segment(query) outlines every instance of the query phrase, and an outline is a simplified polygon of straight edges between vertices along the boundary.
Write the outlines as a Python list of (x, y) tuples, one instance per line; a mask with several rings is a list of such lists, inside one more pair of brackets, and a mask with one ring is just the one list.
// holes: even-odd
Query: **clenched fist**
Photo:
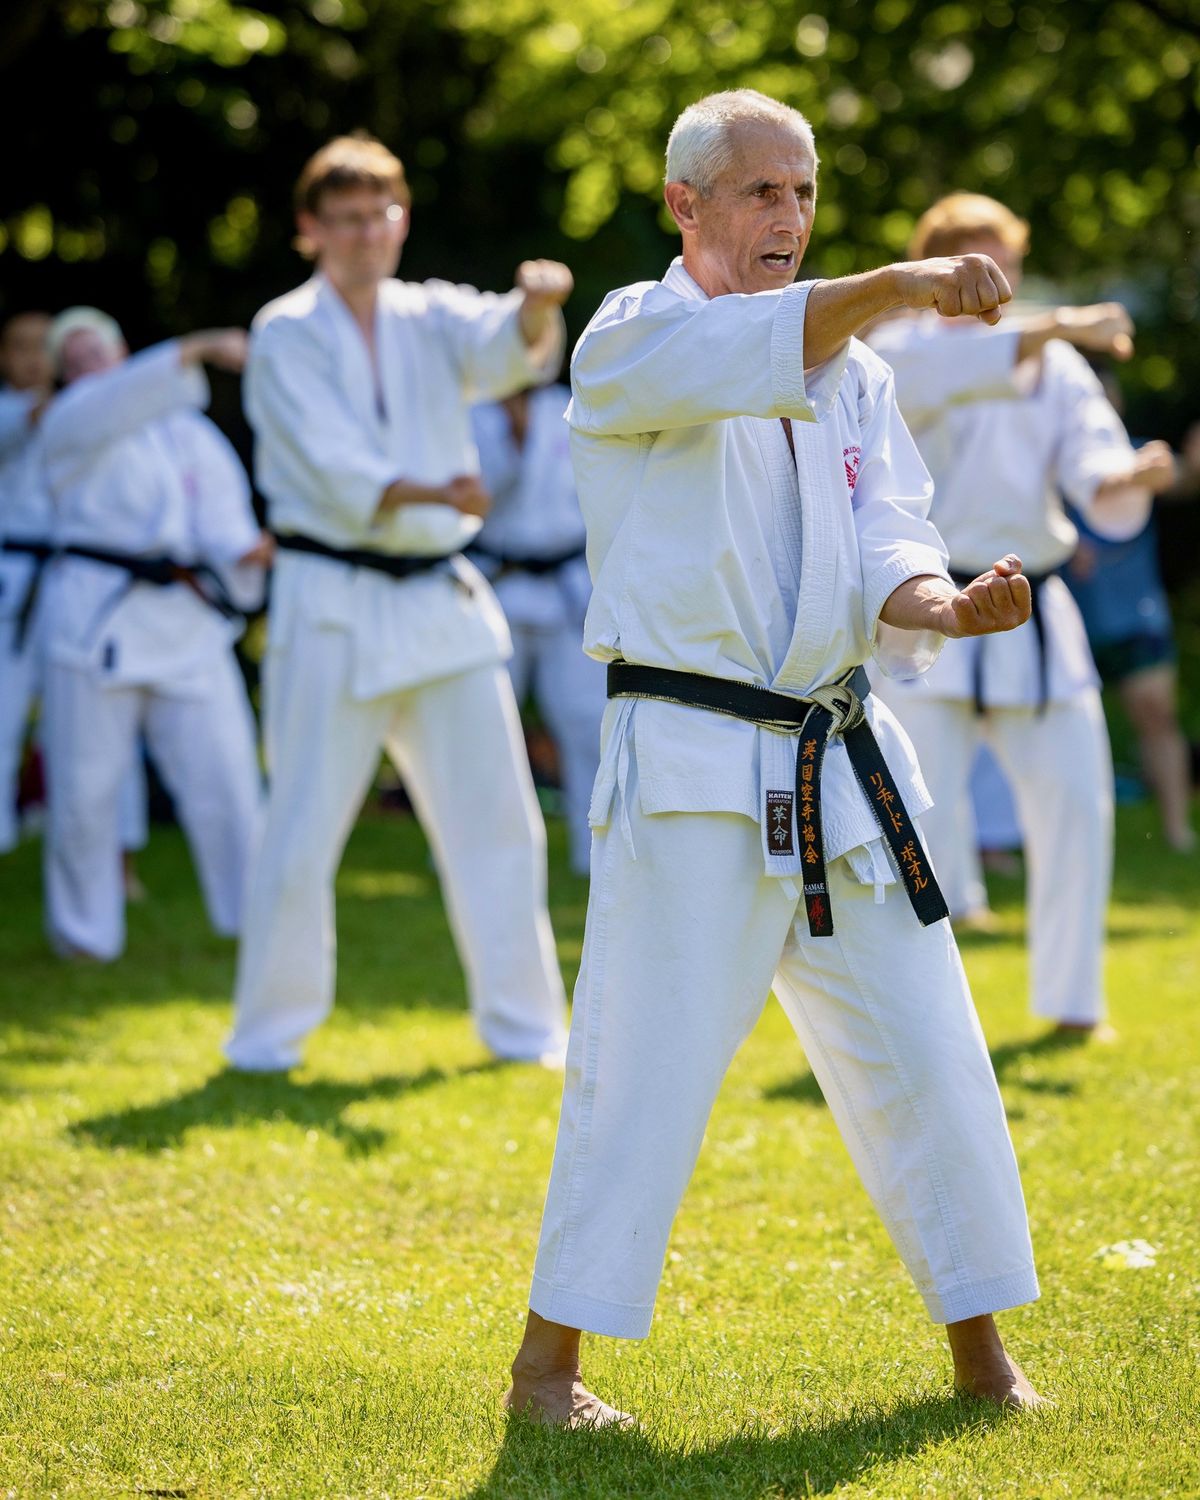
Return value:
[(449, 480), (442, 488), (444, 501), (463, 514), (484, 517), (488, 514), (492, 503), (491, 496), (484, 487), (478, 475), (460, 475)]
[(985, 573), (945, 600), (943, 618), (938, 627), (949, 638), (986, 635), (1011, 630), (1028, 621), (1033, 606), (1029, 582), (1022, 574), (1022, 562), (1015, 554), (1008, 554)]
[(525, 293), (526, 305), (532, 300), (544, 302), (552, 306), (561, 306), (567, 299), (573, 289), (573, 277), (567, 265), (551, 260), (527, 260), (518, 265), (514, 280), (515, 287)]
[(976, 316), (986, 323), (995, 325), (1000, 319), (1000, 307), (1011, 300), (1012, 292), (1007, 278), (992, 258), (982, 254), (966, 254), (905, 263), (892, 268), (896, 281), (896, 290), (904, 306), (916, 310), (933, 309), (943, 316), (954, 317), (965, 315)]

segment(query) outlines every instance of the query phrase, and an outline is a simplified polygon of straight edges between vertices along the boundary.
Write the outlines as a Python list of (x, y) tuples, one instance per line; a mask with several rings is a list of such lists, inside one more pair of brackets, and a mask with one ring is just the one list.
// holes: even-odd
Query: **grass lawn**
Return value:
[[(1122, 809), (1109, 976), (1119, 1047), (1056, 1047), (1027, 1013), (1019, 888), (997, 886), (1001, 930), (964, 948), (1022, 1161), (1044, 1299), (1002, 1319), (1014, 1353), (1058, 1406), (1036, 1417), (1009, 1418), (948, 1395), (948, 1358), (873, 1215), (782, 1013), (772, 1004), (730, 1074), (675, 1232), (651, 1339), (592, 1346), (585, 1368), (602, 1395), (644, 1417), (642, 1433), (559, 1434), (504, 1423), (497, 1406), (520, 1329), (553, 1139), (561, 1080), (535, 1068), (491, 1065), (467, 1023), (460, 977), (419, 831), (409, 822), (370, 818), (356, 829), (339, 881), (339, 1007), (294, 1078), (257, 1080), (223, 1074), (217, 1048), (227, 1023), (233, 948), (208, 934), (180, 836), (157, 829), (142, 868), (153, 899), (132, 914), (128, 955), (110, 968), (62, 967), (43, 948), (36, 846), (0, 862), (0, 1496), (379, 1497), (703, 1496), (1060, 1497), (1199, 1496), (1200, 1279), (1198, 1149), (1200, 1024), (1200, 864), (1166, 852), (1148, 808)], [(553, 906), (563, 970), (574, 978), (587, 890), (565, 873), (560, 829), (553, 830)], [(1155, 1247), (1139, 1267), (1101, 1249), (1136, 1239)]]

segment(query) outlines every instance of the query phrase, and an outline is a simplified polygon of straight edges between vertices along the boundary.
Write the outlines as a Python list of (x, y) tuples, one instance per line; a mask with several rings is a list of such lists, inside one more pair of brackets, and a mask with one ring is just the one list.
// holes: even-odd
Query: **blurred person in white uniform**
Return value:
[(531, 694), (556, 744), (560, 758), (571, 870), (585, 877), (589, 868), (591, 835), (587, 813), (599, 761), (600, 729), (606, 701), (604, 668), (583, 653), (582, 636), (590, 589), (585, 550), (585, 531), (570, 461), (569, 432), (564, 416), (571, 393), (564, 385), (551, 384), (473, 407), (472, 418), (483, 482), (493, 503), (469, 554), (490, 581), (503, 608), (514, 643), (509, 668), (518, 705)]
[[(22, 755), (33, 710), (41, 695), (44, 651), (41, 583), (54, 550), (54, 508), (48, 491), (36, 429), (54, 387), (54, 369), (48, 343), (52, 319), (46, 312), (28, 311), (13, 314), (0, 329), (0, 644), (0, 854), (14, 848), (19, 835), (17, 801)], [(137, 869), (134, 852), (144, 846), (147, 836), (146, 783), (139, 754), (122, 781), (119, 797), (119, 820), (125, 887), (132, 900), (145, 894)]]
[(258, 832), (260, 787), (253, 717), (232, 646), (241, 629), (240, 611), (259, 603), (271, 545), (254, 520), (247, 477), (229, 442), (203, 413), (209, 394), (203, 363), (237, 371), (245, 358), (245, 334), (239, 330), (209, 331), (170, 341), (130, 356), (116, 321), (94, 308), (73, 308), (56, 318), (49, 341), (66, 388), (45, 410), (38, 433), (48, 486), (55, 509), (55, 557), (43, 585), (46, 652), (44, 708), (49, 811), (45, 851), (47, 925), (52, 944), (64, 956), (112, 960), (124, 947), (124, 892), (121, 881), (119, 792), (144, 736), (191, 845), (210, 921), (223, 936), (238, 932), (249, 858)]
[(35, 449), (36, 428), (53, 388), (53, 367), (46, 342), (51, 320), (47, 313), (31, 311), (12, 315), (0, 329), (0, 617), (0, 854), (14, 848), (18, 839), (17, 795), (22, 753), (32, 707), (39, 690), (41, 661), (38, 598), (43, 571), (52, 550), (52, 511)]
[[(994, 330), (968, 318), (948, 322), (923, 315), (883, 322), (870, 334), (871, 346), (893, 366), (898, 401), (934, 481), (932, 517), (947, 543), (952, 576), (963, 578), (998, 549), (1020, 553), (1033, 588), (1033, 628), (988, 641), (954, 640), (919, 683), (877, 683), (912, 738), (935, 801), (926, 821), (931, 855), (954, 916), (977, 920), (986, 903), (966, 791), (977, 742), (986, 738), (1014, 789), (1027, 858), (1032, 1010), (1065, 1031), (1090, 1032), (1102, 1024), (1105, 1012), (1103, 969), (1105, 915), (1111, 880), (1113, 804), (1111, 755), (1094, 666), (1079, 612), (1057, 571), (1075, 550), (1077, 535), (1063, 508), (1064, 495), (1104, 534), (1116, 538), (1137, 534), (1147, 519), (1152, 494), (1174, 476), (1169, 450), (1155, 442), (1136, 452), (1081, 349), (1130, 355), (1132, 327), (1122, 307), (1105, 304), (1082, 308), (1061, 308)], [(955, 194), (933, 206), (919, 222), (909, 249), (913, 258), (978, 252), (991, 256), (1016, 286), (1028, 247), (1028, 226), (1002, 205), (978, 194)]]
[(544, 380), (561, 362), (564, 334), (560, 307), (572, 284), (565, 266), (527, 261), (505, 296), (435, 281), (419, 284), (393, 279), (409, 228), (409, 196), (400, 161), (378, 141), (347, 136), (330, 142), (307, 163), (296, 189), (298, 228), (317, 269), (311, 280), (262, 309), (254, 323), (245, 384), (246, 412), (256, 435), (256, 473), (280, 551), (269, 614), (263, 697), (270, 796), (261, 855), (256, 863), (236, 980), (234, 1026), (224, 1050), (233, 1067), (254, 1071), (283, 1071), (299, 1064), (305, 1039), (329, 1015), (335, 992), (334, 877), (349, 833), (385, 749), (404, 779), (435, 856), (479, 1034), (498, 1058), (560, 1061), (565, 1034), (565, 999), (546, 903), (545, 838), (505, 661), (511, 646), (502, 612), (481, 573), (461, 556), (488, 506), (470, 429), (469, 404)]
[(541, 1421), (581, 1427), (628, 1421), (582, 1384), (580, 1330), (633, 1339), (647, 1336), (670, 1230), (724, 1073), (773, 989), (792, 1021), (862, 1179), (935, 1322), (946, 1324), (958, 1385), (1000, 1403), (1034, 1406), (1040, 1399), (1003, 1348), (991, 1314), (1038, 1296), (1023, 1198), (1002, 1104), (953, 937), (913, 819), (930, 804), (907, 738), (866, 686), (865, 659), (901, 676), (929, 668), (947, 637), (1012, 630), (1028, 619), (1031, 600), (1016, 557), (1003, 557), (960, 591), (946, 576), (943, 544), (928, 519), (929, 479), (896, 408), (887, 367), (851, 335), (891, 306), (933, 307), (997, 318), (1008, 288), (984, 257), (893, 267), (835, 282), (795, 282), (816, 211), (816, 155), (810, 126), (798, 113), (750, 89), (701, 99), (677, 120), (668, 145), (666, 199), (684, 243), (664, 278), (612, 291), (585, 331), (572, 360), (571, 444), (595, 585), (584, 636), (589, 653), (610, 664), (602, 762), (596, 789), (589, 909), (568, 1053), (566, 1086), (525, 1331), (506, 1404)]

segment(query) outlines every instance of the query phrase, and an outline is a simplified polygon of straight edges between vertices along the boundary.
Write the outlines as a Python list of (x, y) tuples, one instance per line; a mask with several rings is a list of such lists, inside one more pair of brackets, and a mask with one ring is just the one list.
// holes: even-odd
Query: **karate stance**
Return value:
[[(987, 908), (966, 790), (979, 739), (988, 741), (1014, 790), (1027, 856), (1032, 1010), (1065, 1030), (1090, 1031), (1104, 1019), (1103, 959), (1105, 914), (1111, 881), (1113, 804), (1111, 755), (1096, 673), (1080, 614), (1057, 571), (1076, 549), (1077, 531), (1063, 510), (1064, 494), (1107, 537), (1134, 536), (1148, 520), (1151, 493), (1172, 483), (1174, 468), (1167, 446), (1153, 442), (1135, 453), (1098, 379), (1076, 347), (1129, 357), (1131, 324), (1119, 305), (1058, 309), (1006, 330), (983, 329), (976, 320), (943, 321), (926, 315), (883, 323), (871, 336), (872, 346), (893, 366), (898, 401), (935, 483), (932, 517), (946, 541), (953, 577), (966, 579), (999, 550), (1021, 554), (1033, 589), (1033, 628), (993, 641), (956, 640), (918, 683), (878, 683), (878, 691), (905, 725), (935, 799), (925, 825), (931, 854), (953, 915), (977, 922)], [(918, 224), (910, 250), (913, 257), (978, 252), (990, 255), (1017, 286), (1028, 243), (1026, 224), (997, 202), (977, 195), (955, 194), (934, 206)]]
[(995, 1400), (1029, 1405), (1039, 1399), (1003, 1350), (990, 1314), (1038, 1296), (1021, 1188), (1002, 1106), (960, 961), (913, 819), (930, 805), (906, 739), (867, 689), (861, 665), (870, 654), (890, 673), (922, 671), (947, 637), (1011, 629), (1029, 616), (1029, 590), (1010, 556), (959, 592), (948, 579), (939, 535), (928, 522), (929, 480), (897, 411), (886, 366), (850, 335), (891, 305), (997, 315), (1008, 288), (986, 257), (898, 266), (836, 282), (793, 284), (811, 232), (816, 192), (816, 148), (803, 116), (750, 90), (704, 98), (677, 120), (668, 145), (665, 199), (683, 235), (683, 254), (662, 280), (612, 292), (583, 334), (572, 364), (571, 443), (595, 586), (585, 647), (610, 665), (602, 763), (595, 798), (591, 890), (561, 1116), (526, 1329), (506, 1405), (546, 1421), (580, 1425), (626, 1420), (582, 1385), (578, 1331), (639, 1338), (647, 1334), (669, 1233), (723, 1075), (774, 988), (796, 1030), (857, 1167), (934, 1320), (947, 1324), (959, 1385)]
[(516, 289), (502, 297), (440, 282), (415, 284), (392, 280), (409, 227), (409, 197), (400, 162), (377, 141), (341, 137), (308, 162), (297, 187), (298, 226), (318, 265), (314, 278), (261, 311), (254, 324), (245, 406), (257, 438), (257, 475), (280, 547), (264, 672), (265, 734), (270, 784), (263, 848), (255, 870), (236, 983), (234, 1027), (225, 1051), (234, 1067), (268, 1072), (297, 1066), (305, 1039), (329, 1013), (334, 999), (334, 879), (344, 845), (384, 748), (401, 772), (433, 846), (480, 1036), (499, 1058), (562, 1061), (565, 1000), (545, 901), (545, 839), (504, 660), (511, 646), (503, 616), (488, 585), (459, 551), (477, 533), (487, 502), (470, 433), (469, 402), (525, 386), (557, 369), (564, 339), (560, 305), (572, 285), (566, 268), (543, 261), (521, 266)]
[(556, 384), (517, 393), (502, 402), (477, 405), (471, 412), (484, 485), (492, 497), (492, 507), (470, 553), (494, 586), (514, 640), (509, 670), (519, 705), (531, 691), (558, 748), (561, 764), (571, 869), (578, 875), (588, 875), (591, 838), (587, 812), (599, 763), (600, 730), (606, 701), (604, 668), (582, 652), (582, 631), (590, 590), (585, 553), (585, 533), (570, 462), (569, 435), (564, 416), (570, 392)]
[(41, 635), (38, 599), (45, 562), (51, 551), (52, 513), (36, 450), (36, 428), (52, 389), (53, 369), (46, 343), (51, 318), (44, 313), (28, 312), (12, 316), (0, 330), (0, 538), (0, 853), (9, 851), (18, 843), (17, 794), (22, 752), (32, 705), (40, 689)]
[(50, 332), (67, 389), (46, 408), (39, 435), (54, 508), (57, 556), (45, 582), (46, 677), (44, 703), (49, 809), (45, 850), (47, 925), (53, 946), (63, 955), (112, 960), (124, 947), (124, 895), (121, 878), (119, 792), (143, 734), (192, 848), (209, 917), (216, 931), (232, 937), (238, 930), (248, 863), (257, 830), (260, 792), (252, 714), (232, 647), (241, 626), (236, 611), (259, 603), (270, 547), (254, 520), (246, 475), (228, 442), (201, 411), (209, 399), (202, 363), (236, 371), (244, 359), (245, 335), (239, 330), (206, 331), (129, 356), (116, 322), (93, 308), (64, 312)]

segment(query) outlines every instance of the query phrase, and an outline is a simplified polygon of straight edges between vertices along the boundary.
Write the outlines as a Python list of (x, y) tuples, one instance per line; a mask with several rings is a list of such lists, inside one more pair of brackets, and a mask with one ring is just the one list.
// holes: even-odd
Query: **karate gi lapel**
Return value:
[[(319, 296), (340, 373), (343, 392), (366, 430), (377, 438), (381, 438), (385, 428), (376, 397), (375, 378), (367, 345), (350, 311), (332, 286), (324, 277), (318, 276)], [(385, 320), (381, 315), (381, 305), (376, 306), (376, 356), (386, 368), (386, 353), (382, 346), (381, 331)], [(389, 395), (385, 387), (385, 401)]]

